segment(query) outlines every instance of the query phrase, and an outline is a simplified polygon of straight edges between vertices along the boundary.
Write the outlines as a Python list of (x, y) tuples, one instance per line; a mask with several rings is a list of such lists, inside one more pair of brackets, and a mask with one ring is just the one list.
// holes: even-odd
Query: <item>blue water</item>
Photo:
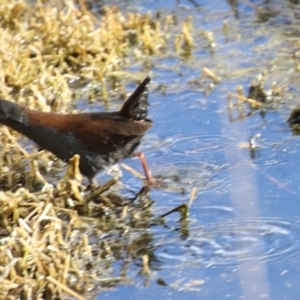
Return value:
[[(196, 199), (190, 204), (187, 224), (179, 223), (179, 213), (165, 217), (167, 226), (155, 226), (144, 231), (152, 238), (145, 246), (149, 247), (151, 276), (140, 275), (141, 261), (137, 260), (129, 264), (126, 276), (132, 280), (132, 284), (120, 284), (113, 288), (100, 290), (98, 299), (237, 299), (300, 299), (300, 266), (299, 262), (300, 238), (300, 177), (299, 173), (300, 153), (300, 137), (294, 135), (286, 122), (291, 109), (299, 103), (299, 75), (296, 71), (292, 55), (297, 49), (298, 36), (293, 36), (299, 26), (300, 5), (274, 0), (268, 7), (274, 14), (268, 19), (262, 22), (252, 7), (244, 3), (238, 5), (240, 19), (236, 19), (226, 0), (198, 1), (201, 7), (196, 9), (191, 1), (181, 1), (177, 7), (176, 1), (149, 1), (129, 1), (128, 9), (138, 6), (140, 11), (160, 9), (163, 13), (176, 12), (181, 20), (192, 14), (194, 27), (193, 33), (197, 46), (189, 59), (153, 57), (153, 78), (150, 90), (150, 116), (155, 125), (144, 139), (140, 149), (145, 152), (153, 175), (166, 183), (166, 187), (153, 189), (149, 195), (154, 202), (154, 212), (157, 216), (189, 200), (189, 195), (193, 188), (197, 189)], [(259, 110), (242, 120), (230, 122), (227, 107), (227, 93), (236, 91), (236, 85), (242, 85), (246, 94), (251, 81), (265, 73), (264, 89), (269, 92), (273, 81), (282, 87), (283, 93), (263, 115)], [(210, 80), (206, 79), (200, 85), (192, 82), (199, 79), (202, 67), (209, 67), (221, 78), (221, 82), (209, 91)], [(213, 31), (217, 46), (211, 53), (200, 30)], [(259, 148), (252, 159), (248, 147), (250, 138), (256, 134), (262, 134), (258, 140)], [(133, 188), (139, 188), (140, 182), (124, 170), (124, 182)], [(129, 159), (124, 162), (141, 171), (138, 160)], [(114, 265), (116, 277), (125, 262), (115, 261)], [(260, 8), (267, 8), (265, 1), (248, 1)], [(229, 31), (226, 37), (222, 30), (224, 20), (228, 21)], [(161, 84), (165, 84), (167, 88), (164, 95), (156, 89)]]

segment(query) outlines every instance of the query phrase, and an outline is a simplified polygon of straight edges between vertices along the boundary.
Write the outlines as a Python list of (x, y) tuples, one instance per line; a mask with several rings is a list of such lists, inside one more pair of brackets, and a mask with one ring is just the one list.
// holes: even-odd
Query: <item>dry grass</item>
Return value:
[[(49, 299), (53, 296), (66, 299), (66, 294), (79, 299), (84, 299), (80, 294), (88, 292), (101, 284), (115, 284), (120, 281), (125, 281), (127, 277), (111, 277), (110, 263), (116, 259), (120, 251), (125, 253), (133, 250), (136, 236), (132, 239), (131, 234), (136, 226), (148, 228), (151, 221), (151, 204), (147, 197), (133, 204), (117, 196), (113, 191), (120, 183), (114, 179), (94, 192), (86, 191), (78, 178), (78, 156), (70, 166), (64, 178), (55, 187), (46, 184), (41, 190), (32, 192), (22, 186), (15, 191), (0, 191), (0, 205), (1, 209), (0, 236), (0, 299), (6, 299), (10, 296), (21, 295), (26, 298), (43, 299)], [(107, 232), (110, 232), (111, 239), (104, 238)]]
[[(25, 299), (46, 299), (74, 297), (78, 299), (85, 299), (81, 295), (104, 283), (111, 285), (124, 280), (126, 276), (111, 278), (110, 262), (123, 257), (123, 252), (135, 258), (148, 258), (138, 247), (150, 239), (142, 234), (133, 237), (129, 234), (136, 227), (148, 228), (151, 221), (151, 203), (147, 197), (141, 197), (133, 206), (113, 192), (119, 189), (120, 182), (113, 181), (93, 194), (87, 191), (78, 172), (78, 158), (75, 157), (65, 177), (56, 183), (62, 172), (54, 172), (62, 166), (50, 153), (27, 151), (19, 142), (19, 135), (1, 126), (0, 133), (1, 148), (0, 159), (0, 205), (1, 209), (0, 230), (0, 299), (14, 299), (21, 296)], [(176, 27), (173, 16), (154, 18), (151, 14), (123, 13), (116, 7), (102, 7), (101, 15), (95, 16), (82, 1), (38, 1), (31, 5), (22, 0), (16, 1), (4, 0), (0, 3), (0, 97), (43, 111), (71, 112), (78, 92), (71, 85), (84, 83), (86, 98), (100, 97), (105, 100), (113, 95), (109, 87), (119, 87), (119, 94), (124, 94), (124, 79), (139, 80), (145, 75), (129, 73), (123, 70), (134, 61), (147, 66), (152, 55), (162, 55), (175, 50), (178, 54), (194, 44), (190, 30), (191, 20)], [(100, 238), (111, 231), (111, 239)]]

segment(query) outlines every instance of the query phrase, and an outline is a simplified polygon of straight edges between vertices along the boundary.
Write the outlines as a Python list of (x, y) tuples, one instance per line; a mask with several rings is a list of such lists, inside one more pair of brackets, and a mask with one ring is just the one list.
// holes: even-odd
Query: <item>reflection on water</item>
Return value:
[(201, 189), (202, 194), (203, 192), (213, 190), (221, 192), (224, 192), (224, 188), (228, 188), (228, 182), (226, 182), (224, 174), (226, 169), (226, 165), (220, 166), (209, 164), (202, 163), (195, 161), (181, 161), (180, 159), (176, 159), (177, 161), (176, 163), (162, 164), (159, 166), (153, 168), (153, 174), (157, 180), (160, 187), (170, 191), (176, 191), (189, 192), (192, 188), (196, 186)]
[[(157, 236), (157, 256), (160, 260), (162, 267), (174, 268), (183, 267), (187, 264), (198, 264), (205, 267), (233, 267), (242, 261), (251, 263), (254, 258), (257, 263), (262, 263), (287, 259), (294, 254), (298, 254), (300, 247), (300, 225), (283, 220), (277, 219), (253, 219), (242, 220), (236, 219), (227, 220), (222, 222), (209, 224), (204, 224), (200, 227), (191, 227), (189, 231), (189, 235), (184, 241), (174, 237), (162, 236)], [(204, 207), (203, 211), (214, 209), (209, 207)], [(253, 267), (250, 263), (248, 267)]]
[[(188, 202), (191, 190), (196, 187), (197, 195), (189, 210), (189, 218), (184, 222), (179, 220), (179, 215), (175, 213), (166, 217), (162, 224), (155, 223), (147, 232), (144, 243), (134, 242), (133, 254), (126, 266), (126, 278), (132, 278), (132, 286), (121, 285), (114, 289), (99, 293), (99, 298), (124, 299), (124, 292), (132, 298), (203, 299), (298, 299), (300, 275), (299, 259), (300, 237), (300, 171), (300, 137), (294, 134), (286, 122), (292, 108), (298, 105), (300, 92), (299, 75), (299, 59), (295, 62), (295, 54), (299, 49), (300, 4), (296, 1), (230, 1), (221, 0), (215, 1), (197, 1), (201, 9), (197, 10), (191, 1), (130, 1), (130, 7), (138, 4), (141, 9), (165, 12), (175, 11), (181, 20), (193, 15), (193, 35), (197, 45), (187, 57), (152, 58), (153, 68), (153, 83), (150, 95), (150, 113), (155, 125), (140, 147), (146, 154), (153, 173), (161, 185), (151, 191), (151, 199), (155, 201), (154, 212), (159, 216), (178, 205)], [(252, 81), (259, 75), (264, 78), (261, 83), (266, 96), (274, 91), (275, 86), (280, 89), (273, 103), (263, 110), (252, 110), (250, 114), (247, 106), (245, 117), (230, 122), (227, 106), (227, 93), (237, 91), (248, 91)], [(221, 79), (219, 84), (210, 85), (209, 80), (197, 85), (203, 66), (212, 69)], [(150, 259), (151, 277), (141, 276), (139, 267), (143, 264), (134, 253), (147, 253)], [(216, 47), (210, 47), (204, 32), (213, 32)], [(134, 179), (124, 172), (124, 182), (132, 187)], [(116, 261), (116, 269), (124, 267), (124, 261)], [(131, 160), (127, 163), (139, 168), (137, 161)], [(162, 94), (157, 88), (161, 83), (165, 87)]]

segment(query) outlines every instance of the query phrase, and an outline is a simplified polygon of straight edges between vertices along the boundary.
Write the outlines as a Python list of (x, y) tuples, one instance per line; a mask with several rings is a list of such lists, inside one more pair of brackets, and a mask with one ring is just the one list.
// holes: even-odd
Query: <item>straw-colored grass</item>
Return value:
[[(21, 296), (25, 299), (75, 298), (84, 299), (82, 295), (105, 283), (111, 285), (126, 280), (126, 273), (119, 277), (111, 277), (110, 262), (123, 256), (122, 251), (144, 260), (144, 265), (149, 267), (145, 260), (148, 254), (136, 248), (141, 242), (146, 243), (149, 238), (142, 235), (129, 235), (135, 227), (148, 228), (151, 214), (151, 204), (146, 197), (135, 205), (126, 205), (126, 201), (111, 190), (119, 190), (120, 182), (113, 180), (96, 192), (88, 191), (82, 183), (82, 178), (78, 170), (79, 157), (75, 156), (64, 178), (60, 170), (63, 163), (55, 160), (52, 154), (44, 151), (38, 153), (25, 145), (21, 136), (2, 125), (0, 129), (0, 206), (1, 210), (0, 227), (0, 299), (13, 299)], [(152, 55), (164, 55), (169, 51), (183, 51), (194, 44), (191, 32), (191, 19), (181, 25), (174, 25), (174, 16), (154, 17), (149, 13), (122, 13), (117, 6), (103, 8), (97, 17), (88, 9), (83, 0), (76, 3), (70, 0), (58, 1), (38, 1), (30, 4), (23, 0), (1, 0), (0, 8), (0, 97), (41, 111), (74, 112), (74, 104), (82, 90), (72, 86), (84, 87), (85, 99), (97, 97), (105, 101), (114, 94), (113, 88), (118, 87), (118, 95), (124, 95), (124, 82), (128, 80), (141, 80), (145, 74), (131, 74), (125, 71), (132, 63), (148, 66)], [(119, 232), (110, 239), (101, 239), (107, 231)]]

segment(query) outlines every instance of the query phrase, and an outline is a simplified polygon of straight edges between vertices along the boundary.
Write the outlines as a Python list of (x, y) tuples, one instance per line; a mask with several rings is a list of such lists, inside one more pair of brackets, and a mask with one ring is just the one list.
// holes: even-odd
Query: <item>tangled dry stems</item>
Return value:
[[(57, 176), (49, 175), (60, 169), (61, 163), (54, 160), (53, 156), (46, 152), (33, 152), (21, 143), (19, 135), (1, 126), (0, 133), (1, 148), (0, 159), (0, 206), (1, 210), (0, 261), (0, 299), (12, 299), (21, 295), (27, 299), (46, 299), (54, 296), (66, 299), (66, 294), (82, 300), (81, 294), (87, 292), (105, 281), (116, 282), (122, 278), (110, 278), (110, 261), (123, 255), (117, 253), (123, 249), (132, 249), (128, 245), (124, 247), (124, 240), (105, 241), (101, 240), (101, 235), (110, 230), (117, 230), (127, 235), (132, 226), (145, 226), (145, 214), (149, 217), (149, 204), (131, 208), (125, 205), (118, 209), (111, 199), (109, 192), (104, 189), (96, 195), (101, 204), (95, 204), (85, 192), (78, 169), (78, 158), (75, 158), (67, 174), (61, 181), (55, 182), (62, 175), (60, 170)], [(72, 102), (78, 98), (77, 89), (72, 89), (71, 84), (84, 82), (84, 92), (88, 98), (100, 97), (105, 100), (113, 95), (108, 90), (108, 81), (112, 87), (118, 86), (121, 95), (124, 89), (122, 80), (126, 78), (140, 80), (142, 76), (127, 73), (124, 69), (134, 62), (143, 65), (148, 63), (151, 55), (163, 55), (174, 49), (179, 53), (186, 47), (192, 47), (194, 43), (190, 31), (191, 23), (190, 19), (181, 26), (174, 26), (174, 16), (155, 18), (149, 13), (144, 14), (132, 13), (123, 14), (118, 7), (102, 7), (99, 16), (94, 15), (81, 0), (79, 4), (69, 0), (61, 1), (39, 1), (30, 4), (23, 0), (16, 1), (4, 0), (0, 3), (0, 97), (43, 111), (71, 112)], [(114, 181), (110, 186), (117, 187)], [(142, 220), (143, 225), (137, 225)]]

